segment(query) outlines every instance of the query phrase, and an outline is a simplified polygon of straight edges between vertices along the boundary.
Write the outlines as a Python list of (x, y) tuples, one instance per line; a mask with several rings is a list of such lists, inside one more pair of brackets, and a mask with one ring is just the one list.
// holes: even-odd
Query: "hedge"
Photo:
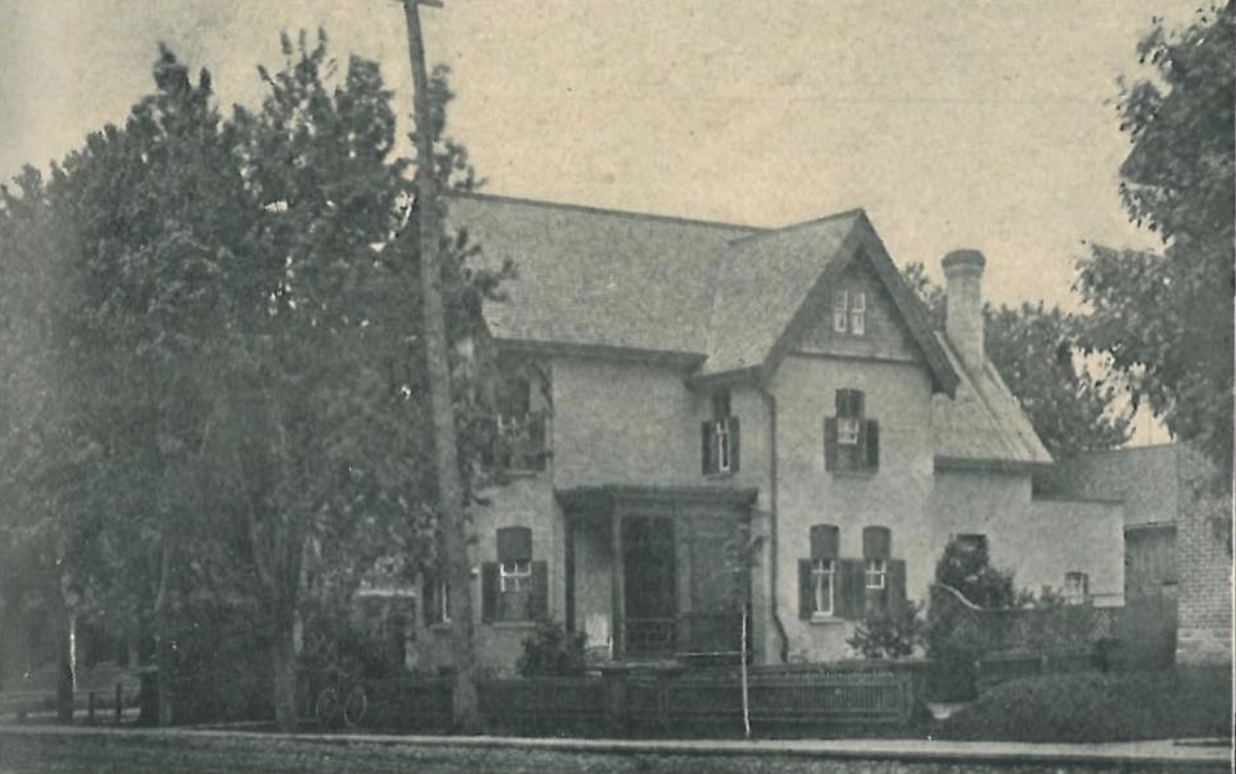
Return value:
[(961, 740), (991, 740), (1034, 742), (1104, 742), (1162, 738), (1228, 738), (1231, 729), (1232, 689), (1230, 666), (1177, 667), (1159, 671), (1109, 673), (1087, 672), (1016, 679), (995, 687), (972, 704), (943, 722), (936, 733), (941, 738)]

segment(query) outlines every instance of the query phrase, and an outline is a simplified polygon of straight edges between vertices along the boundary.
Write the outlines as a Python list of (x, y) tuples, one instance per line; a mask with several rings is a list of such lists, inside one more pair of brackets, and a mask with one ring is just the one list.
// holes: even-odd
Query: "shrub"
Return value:
[(1160, 671), (1113, 673), (1088, 672), (1017, 679), (999, 685), (983, 695), (978, 701), (944, 721), (936, 733), (939, 737), (949, 739), (1037, 742), (1104, 742), (1159, 738), (1181, 738), (1228, 737), (1232, 707), (1230, 672), (1226, 666), (1212, 667), (1179, 667)]
[(539, 621), (533, 634), (523, 642), (523, 652), (516, 664), (517, 673), (524, 677), (557, 676), (577, 676), (585, 672), (585, 638), (583, 633), (568, 634), (559, 623), (549, 620)]
[(854, 635), (846, 642), (866, 659), (898, 658), (908, 656), (923, 642), (925, 627), (919, 616), (922, 609), (922, 604), (907, 600), (895, 609), (880, 608), (869, 612), (866, 618), (857, 625)]
[(1014, 607), (1018, 599), (1014, 586), (1013, 572), (991, 567), (988, 547), (985, 541), (975, 545), (954, 539), (950, 540), (937, 564), (935, 576), (935, 583), (950, 586), (958, 591), (968, 600), (979, 607), (992, 608)]

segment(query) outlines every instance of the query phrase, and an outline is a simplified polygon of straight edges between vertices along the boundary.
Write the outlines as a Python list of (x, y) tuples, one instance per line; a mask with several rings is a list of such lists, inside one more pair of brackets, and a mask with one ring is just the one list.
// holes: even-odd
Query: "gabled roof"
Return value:
[(932, 430), (937, 467), (966, 468), (996, 461), (1017, 466), (1050, 464), (1053, 458), (1043, 445), (1015, 398), (990, 360), (985, 360), (981, 370), (964, 367), (943, 333), (938, 331), (934, 333), (961, 379), (953, 399), (934, 397), (932, 407)]
[(938, 394), (933, 400), (932, 421), (938, 467), (992, 463), (1017, 466), (1048, 463), (1052, 460), (990, 361), (978, 373), (966, 370), (942, 333), (932, 331), (921, 302), (903, 280), (864, 212), (858, 209), (777, 230), (476, 194), (454, 194), (449, 201), (448, 225), (467, 228), (471, 242), (481, 244), (484, 262), (494, 266), (513, 259), (520, 278), (504, 284), (508, 301), (484, 305), (489, 332), (502, 343), (526, 346), (544, 346), (611, 357), (634, 356), (683, 363), (700, 379), (766, 375), (776, 368), (793, 340), (824, 304), (830, 283), (854, 260), (867, 260), (883, 283), (923, 355)]

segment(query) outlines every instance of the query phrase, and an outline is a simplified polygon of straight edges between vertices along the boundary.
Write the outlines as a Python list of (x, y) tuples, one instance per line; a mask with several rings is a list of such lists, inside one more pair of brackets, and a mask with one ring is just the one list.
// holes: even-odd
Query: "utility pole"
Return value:
[(463, 488), (460, 475), (444, 308), (441, 290), (440, 230), (434, 150), (435, 132), (418, 4), (441, 7), (439, 0), (403, 0), (413, 80), (417, 154), (416, 176), (420, 258), (420, 278), (424, 326), (424, 340), (429, 386), (439, 503), (439, 515), (444, 541), (451, 642), (455, 669), (453, 681), (453, 721), (457, 730), (468, 733), (479, 730), (479, 709), (475, 680), (475, 659), (471, 569), (467, 555), (469, 526), (463, 503)]

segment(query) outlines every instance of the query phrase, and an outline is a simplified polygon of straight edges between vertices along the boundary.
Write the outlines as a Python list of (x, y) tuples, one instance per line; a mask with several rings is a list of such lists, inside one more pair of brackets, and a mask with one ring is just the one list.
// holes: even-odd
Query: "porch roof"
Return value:
[(653, 485), (606, 484), (556, 489), (555, 496), (565, 509), (591, 508), (601, 510), (610, 510), (620, 503), (685, 503), (723, 506), (733, 508), (746, 508), (753, 505), (758, 495), (758, 489), (751, 487), (721, 487)]

